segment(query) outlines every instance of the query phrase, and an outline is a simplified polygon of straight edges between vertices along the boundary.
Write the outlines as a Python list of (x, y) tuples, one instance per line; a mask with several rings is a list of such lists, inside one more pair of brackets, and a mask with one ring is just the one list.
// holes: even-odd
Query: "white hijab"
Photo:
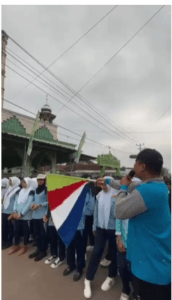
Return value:
[(37, 178), (32, 178), (32, 185), (34, 191), (38, 186), (38, 183)]
[(27, 202), (29, 194), (32, 190), (34, 190), (33, 186), (33, 182), (31, 178), (27, 177), (25, 178), (24, 179), (25, 183), (26, 181), (26, 188), (22, 188), (19, 193), (19, 195), (17, 201), (18, 204), (23, 204)]
[(9, 179), (5, 178), (4, 177), (1, 181), (1, 199), (3, 199), (6, 192), (9, 186)]
[(101, 219), (105, 219), (105, 227), (107, 230), (109, 221), (111, 206), (111, 199), (113, 195), (117, 195), (118, 191), (108, 185), (107, 186), (108, 190), (109, 191), (105, 192), (102, 190), (96, 197), (98, 201), (98, 218)]
[(4, 200), (3, 204), (5, 209), (7, 209), (9, 206), (11, 197), (20, 189), (19, 187), (20, 183), (20, 179), (16, 177), (12, 177), (8, 178), (11, 179), (12, 183), (12, 187), (10, 184), (4, 196)]

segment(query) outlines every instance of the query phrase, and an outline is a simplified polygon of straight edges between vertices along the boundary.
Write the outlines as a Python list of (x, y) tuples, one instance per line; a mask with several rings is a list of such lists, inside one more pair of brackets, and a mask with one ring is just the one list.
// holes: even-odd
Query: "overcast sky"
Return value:
[[(65, 104), (68, 100), (56, 92), (58, 90), (70, 99), (74, 94), (47, 72), (43, 74), (56, 89), (36, 81), (33, 82), (45, 91), (40, 90), (31, 84), (25, 88), (29, 83), (7, 67), (5, 98), (35, 113), (46, 103), (46, 93), (50, 94), (48, 102), (57, 117), (54, 122), (71, 130), (81, 135), (85, 131), (88, 138), (106, 146), (112, 146), (111, 151), (121, 162), (121, 166), (131, 167), (134, 162), (128, 155), (139, 153), (136, 144), (144, 143), (144, 147), (154, 148), (161, 152), (164, 158), (164, 166), (170, 169), (171, 163), (170, 131), (171, 113), (170, 115), (171, 91), (171, 17), (170, 6), (165, 6), (95, 77), (79, 93), (84, 99), (85, 103), (80, 99), (76, 97), (61, 110), (62, 106), (57, 100)], [(114, 7), (112, 6), (20, 6), (3, 5), (2, 10), (2, 29), (20, 45), (47, 67)], [(162, 6), (122, 6), (116, 8), (70, 50), (54, 63), (49, 69), (69, 87), (77, 91), (105, 65), (110, 59), (158, 10)], [(40, 72), (44, 70), (39, 65), (9, 39), (7, 48), (12, 51)], [(105, 147), (90, 143), (87, 139), (82, 151), (86, 154), (96, 156), (103, 153), (107, 154), (109, 150)], [(12, 64), (12, 62), (24, 69), (15, 59), (8, 55), (6, 64), (27, 78), (32, 82), (34, 74), (27, 70), (28, 74)], [(59, 140), (79, 144), (78, 136), (59, 128), (59, 133), (68, 135), (69, 138), (59, 134)], [(9, 104), (5, 103), (3, 107), (23, 113), (27, 113)]]

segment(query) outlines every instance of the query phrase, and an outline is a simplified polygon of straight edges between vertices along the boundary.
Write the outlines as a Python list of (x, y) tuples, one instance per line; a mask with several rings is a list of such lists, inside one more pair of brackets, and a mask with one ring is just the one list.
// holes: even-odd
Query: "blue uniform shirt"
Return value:
[(16, 212), (22, 215), (21, 219), (19, 220), (31, 220), (32, 218), (32, 212), (30, 208), (31, 205), (33, 201), (34, 197), (34, 193), (32, 191), (28, 197), (28, 199), (26, 203), (19, 203), (21, 204), (17, 203), (17, 202), (19, 195), (18, 193), (17, 193), (14, 205), (13, 212)]
[(15, 203), (16, 194), (14, 194), (10, 199), (10, 203), (7, 209), (4, 209), (4, 207), (2, 208), (2, 212), (6, 214), (12, 214), (13, 212), (14, 203)]
[(44, 215), (46, 215), (48, 206), (47, 194), (45, 190), (42, 190), (44, 191), (39, 194), (38, 195), (35, 191), (34, 200), (34, 204), (41, 204), (41, 207), (36, 210), (32, 212), (32, 218), (35, 219), (43, 219)]

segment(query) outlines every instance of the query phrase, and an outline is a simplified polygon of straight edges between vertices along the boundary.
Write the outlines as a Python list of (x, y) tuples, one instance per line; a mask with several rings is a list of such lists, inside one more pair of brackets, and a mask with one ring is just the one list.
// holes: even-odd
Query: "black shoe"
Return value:
[(75, 270), (75, 268), (72, 268), (69, 266), (64, 270), (63, 275), (66, 276), (68, 275)]
[(13, 246), (13, 244), (11, 243), (7, 243), (9, 244), (6, 244), (2, 246), (2, 250), (4, 250), (8, 248)]
[(83, 271), (76, 271), (73, 277), (73, 280), (76, 281), (77, 281), (81, 278)]
[(36, 261), (36, 262), (41, 260), (48, 255), (47, 254), (46, 252), (41, 252), (35, 257), (34, 261)]
[(40, 252), (41, 251), (37, 249), (36, 251), (29, 255), (30, 260), (31, 259), (37, 256), (38, 256), (38, 255)]

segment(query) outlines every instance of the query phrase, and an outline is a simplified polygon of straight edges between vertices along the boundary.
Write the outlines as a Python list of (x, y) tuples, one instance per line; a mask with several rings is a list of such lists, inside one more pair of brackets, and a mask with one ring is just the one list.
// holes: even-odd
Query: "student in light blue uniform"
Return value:
[[(96, 189), (94, 183), (92, 183), (88, 192), (86, 198), (92, 198), (91, 201), (93, 204), (93, 208), (92, 206), (90, 210), (87, 210), (86, 215), (85, 223), (85, 227), (83, 235), (84, 241), (85, 252), (88, 251), (92, 251), (94, 247), (95, 238), (93, 232), (93, 219), (94, 207), (96, 199)], [(87, 247), (87, 243), (89, 237), (89, 244)]]
[(105, 184), (102, 188), (103, 190), (98, 194), (96, 198), (97, 198), (94, 211), (94, 217), (93, 230), (96, 234), (94, 247), (86, 273), (84, 295), (86, 298), (90, 298), (92, 293), (91, 290), (91, 281), (93, 280), (97, 270), (107, 241), (109, 241), (111, 252), (111, 257), (112, 261), (109, 268), (108, 276), (100, 288), (104, 291), (108, 291), (112, 286), (115, 282), (114, 278), (116, 277), (117, 273), (117, 257), (116, 238), (115, 233), (116, 223), (116, 219), (114, 215), (115, 205), (115, 198), (116, 190)]
[(21, 190), (20, 189), (19, 187), (20, 183), (20, 179), (16, 177), (10, 177), (9, 180), (9, 186), (4, 196), (2, 207), (2, 238), (3, 244), (2, 249), (5, 249), (11, 247), (13, 244), (13, 236), (14, 232), (13, 231), (13, 227), (12, 216), (15, 199), (17, 191)]
[[(83, 232), (85, 227), (85, 222), (86, 214), (94, 210), (94, 201), (92, 197), (87, 197), (89, 198), (86, 198), (83, 210), (82, 216), (80, 221), (75, 235), (74, 238), (71, 243), (67, 249), (67, 264), (68, 266), (64, 271), (63, 275), (66, 276), (70, 274), (75, 268), (77, 270), (76, 271), (73, 277), (73, 281), (77, 281), (81, 278), (83, 271), (85, 267), (85, 245), (83, 236)], [(75, 250), (77, 254), (77, 260), (75, 264), (75, 261)]]
[(46, 222), (48, 221), (48, 234), (50, 241), (50, 249), (51, 255), (45, 262), (45, 264), (51, 264), (51, 268), (56, 268), (60, 266), (64, 261), (66, 256), (66, 249), (65, 245), (61, 239), (54, 225), (51, 214), (50, 209), (48, 209), (47, 215), (44, 216), (43, 221)]
[(121, 300), (128, 300), (130, 296), (131, 289), (130, 288), (130, 283), (132, 280), (132, 273), (131, 275), (129, 264), (127, 260), (127, 245), (128, 225), (128, 220), (120, 220), (116, 219), (116, 233), (117, 237), (118, 253), (118, 259), (119, 271), (120, 275), (123, 285), (122, 293), (120, 299)]
[(47, 236), (44, 225), (43, 218), (44, 216), (47, 212), (48, 205), (47, 194), (47, 189), (45, 184), (46, 180), (46, 175), (44, 174), (39, 174), (37, 178), (38, 182), (38, 187), (35, 192), (34, 197), (34, 201), (32, 205), (31, 206), (32, 212), (33, 210), (32, 216), (34, 229), (35, 239), (36, 237), (37, 250), (28, 257), (30, 258), (34, 258), (34, 261), (39, 261), (44, 258), (47, 254), (46, 252), (47, 244)]
[(9, 179), (5, 178), (4, 177), (1, 181), (1, 199), (3, 204), (3, 202), (5, 193), (6, 193), (9, 186)]
[[(31, 205), (33, 201), (34, 195), (34, 189), (32, 179), (27, 177), (23, 179), (22, 185), (22, 189), (16, 193), (16, 197), (14, 205), (13, 212), (12, 216), (14, 220), (14, 234), (15, 246), (10, 250), (9, 255), (13, 254), (19, 251), (20, 249), (19, 256), (24, 254), (27, 252), (28, 248), (27, 246), (29, 238), (29, 226), (28, 222), (31, 220), (32, 216), (32, 212), (30, 208)], [(21, 247), (19, 246), (20, 242), (20, 231), (24, 232), (23, 233), (24, 239), (24, 246)]]

